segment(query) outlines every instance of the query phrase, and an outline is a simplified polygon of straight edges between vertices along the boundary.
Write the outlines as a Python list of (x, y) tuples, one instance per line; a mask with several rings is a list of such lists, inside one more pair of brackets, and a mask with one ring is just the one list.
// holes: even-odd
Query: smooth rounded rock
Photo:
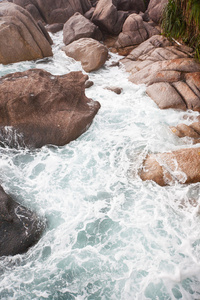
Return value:
[(52, 56), (51, 46), (48, 39), (48, 34), (44, 27), (39, 26), (30, 14), (26, 10), (19, 6), (12, 3), (2, 2), (0, 5), (0, 56), (0, 63), (5, 64), (13, 63), (21, 61), (29, 60), (33, 60), (45, 57)]
[(66, 45), (67, 45), (78, 39), (83, 38), (92, 38), (100, 41), (102, 38), (102, 34), (98, 27), (95, 25), (90, 21), (79, 13), (75, 13), (64, 25), (63, 32), (63, 40), (65, 44)]
[(125, 47), (133, 45), (137, 45), (143, 42), (148, 38), (148, 34), (145, 28), (143, 20), (141, 16), (136, 14), (131, 14), (126, 20), (123, 25), (122, 32), (120, 33), (117, 41), (116, 44), (119, 47)]
[(108, 57), (108, 50), (104, 45), (97, 41), (91, 38), (82, 38), (78, 40), (73, 42), (67, 46), (66, 46), (62, 48), (65, 53), (76, 60), (81, 62), (83, 69), (87, 72), (89, 72), (97, 70), (103, 66), (106, 61)]

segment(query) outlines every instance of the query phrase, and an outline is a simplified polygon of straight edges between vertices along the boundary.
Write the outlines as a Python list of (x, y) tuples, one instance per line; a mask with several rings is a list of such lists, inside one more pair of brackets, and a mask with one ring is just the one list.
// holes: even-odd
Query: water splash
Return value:
[[(152, 182), (142, 182), (136, 173), (147, 153), (173, 150), (189, 147), (190, 143), (186, 145), (171, 133), (169, 127), (183, 121), (185, 115), (192, 116), (192, 112), (177, 112), (173, 110), (161, 110), (145, 95), (145, 86), (136, 86), (127, 81), (128, 75), (121, 68), (109, 66), (112, 62), (121, 58), (111, 53), (111, 58), (102, 69), (88, 75), (95, 85), (86, 91), (87, 96), (101, 103), (101, 108), (91, 127), (78, 139), (63, 147), (44, 147), (38, 150), (2, 148), (0, 152), (0, 181), (6, 191), (15, 196), (16, 200), (37, 213), (41, 218), (46, 217), (48, 224), (46, 231), (38, 243), (25, 254), (0, 259), (0, 299), (68, 299), (85, 300), (110, 299), (114, 300), (169, 299), (200, 299), (200, 267), (199, 212), (200, 184), (184, 185), (177, 184), (163, 188)], [(1, 75), (38, 66), (56, 75), (82, 69), (80, 63), (66, 57), (59, 44), (62, 37), (59, 33), (54, 35), (54, 56), (48, 63), (44, 61), (19, 63), (0, 67)], [(108, 86), (117, 86), (123, 88), (122, 95), (117, 95), (104, 88)], [(185, 122), (189, 122), (187, 117)]]

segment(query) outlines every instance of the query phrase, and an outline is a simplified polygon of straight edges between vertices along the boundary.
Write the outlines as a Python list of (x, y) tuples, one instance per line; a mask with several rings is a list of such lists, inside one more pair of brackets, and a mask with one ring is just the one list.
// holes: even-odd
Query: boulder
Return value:
[(193, 143), (196, 144), (196, 143), (200, 143), (200, 115), (195, 122), (194, 122), (189, 125), (184, 124), (180, 124), (175, 127), (176, 126), (173, 126), (170, 128), (173, 133), (177, 136), (181, 138), (183, 138), (187, 137), (191, 138)]
[(126, 58), (121, 60), (127, 71), (131, 73), (129, 80), (135, 84), (145, 84), (148, 86), (146, 92), (156, 103), (162, 109), (168, 108), (183, 109), (183, 110), (190, 109), (196, 111), (200, 111), (200, 93), (198, 87), (200, 80), (200, 64), (192, 57), (190, 52), (184, 47), (171, 44), (165, 37), (156, 35), (136, 47)]
[(59, 31), (63, 30), (64, 24), (62, 23), (53, 23), (55, 24), (48, 25), (46, 26), (46, 30), (52, 33), (55, 33)]
[(66, 46), (72, 42), (81, 38), (92, 38), (100, 41), (102, 38), (102, 34), (98, 27), (95, 25), (90, 21), (79, 13), (77, 12), (64, 24), (63, 33), (63, 40)]
[(119, 93), (120, 95), (123, 89), (122, 88), (109, 86), (109, 87), (104, 88), (115, 93), (119, 95)]
[[(36, 21), (41, 21), (45, 23), (45, 22), (40, 12), (37, 7), (38, 6), (36, 6), (33, 4), (27, 4), (26, 6), (24, 5), (19, 5), (21, 6), (29, 12)], [(12, 2), (18, 4), (14, 1), (12, 1)], [(22, 2), (23, 1), (20, 1), (22, 4), (24, 1)], [(16, 1), (18, 2), (19, 2), (19, 1)]]
[(11, 3), (5, 2), (1, 2), (0, 7), (0, 63), (5, 64), (13, 63), (21, 61), (37, 59), (50, 56), (53, 56), (50, 44), (50, 39), (48, 42), (48, 34), (44, 28), (38, 25), (29, 13), (24, 9), (17, 5)]
[(61, 23), (65, 24), (64, 23), (76, 12), (78, 12), (82, 14), (86, 13), (92, 6), (89, 0), (64, 0), (60, 1), (50, 0), (42, 1), (44, 0), (10, 0), (10, 2), (12, 2), (16, 4), (21, 6), (29, 11), (37, 20), (39, 19), (48, 24)]
[(168, 0), (150, 0), (150, 2), (148, 6), (148, 10), (147, 11), (151, 20), (152, 20), (156, 23), (158, 24), (161, 21), (162, 17), (163, 11), (168, 2)]
[(46, 38), (50, 44), (51, 45), (53, 45), (53, 41), (50, 36), (48, 32), (44, 26), (44, 23), (43, 25), (42, 21), (39, 20), (37, 23), (37, 24), (43, 33)]
[(5, 192), (1, 186), (0, 187), (0, 241), (0, 256), (4, 256), (20, 254), (25, 252), (38, 241), (45, 227), (43, 222), (32, 212), (23, 206), (16, 202), (7, 194)]
[(146, 159), (143, 164), (143, 167), (139, 174), (142, 180), (151, 180), (155, 181), (158, 185), (164, 186), (169, 184), (173, 184), (176, 182), (188, 184), (191, 183), (196, 183), (200, 181), (200, 148), (188, 148), (166, 153), (161, 153), (148, 155)]
[(64, 145), (77, 138), (88, 129), (100, 107), (99, 103), (85, 97), (85, 82), (88, 77), (80, 72), (72, 72), (68, 74), (60, 76), (53, 75), (43, 70), (37, 69), (31, 69), (24, 72), (18, 72), (1, 77), (0, 82), (0, 125), (1, 133), (0, 138), (2, 143), (7, 143), (11, 146), (15, 147), (19, 144), (34, 148), (42, 147), (43, 145), (52, 144), (60, 146)]
[[(140, 60), (141, 57), (146, 60), (149, 58), (150, 60), (152, 56), (152, 52), (153, 52), (158, 49), (160, 52), (164, 48), (172, 45), (170, 41), (165, 37), (161, 35), (154, 35), (146, 41), (144, 42), (133, 50), (129, 55), (127, 58), (132, 61)], [(161, 59), (162, 58), (156, 60), (156, 61)], [(155, 59), (152, 60), (155, 61)], [(145, 57), (146, 56), (148, 57)]]
[(148, 35), (146, 29), (145, 29), (143, 20), (141, 16), (134, 13), (135, 14), (131, 14), (126, 20), (123, 25), (122, 31), (119, 35), (117, 42), (116, 41), (116, 46), (121, 47), (125, 47), (133, 45), (137, 45), (145, 41), (148, 37)]
[(97, 7), (96, 6), (98, 2), (98, 0), (90, 0), (91, 3), (93, 7)]
[(115, 45), (118, 48), (122, 47), (126, 47), (134, 45), (139, 45), (153, 35), (155, 35), (159, 34), (159, 31), (154, 27), (143, 21), (142, 17), (140, 15), (133, 13), (126, 19), (123, 26), (122, 31), (119, 35)]
[(93, 22), (101, 29), (112, 34), (117, 35), (119, 34), (122, 29), (123, 24), (125, 20), (128, 15), (126, 12), (120, 11), (117, 10), (117, 0), (99, 0), (92, 17), (92, 22)]
[(93, 7), (83, 15), (85, 16), (85, 17), (90, 20), (92, 17), (95, 10), (95, 8)]
[(161, 109), (165, 109), (172, 108), (176, 109), (185, 110), (187, 109), (186, 105), (182, 98), (176, 90), (167, 82), (161, 82), (159, 83), (155, 83), (149, 86), (146, 91), (147, 93)]
[(66, 46), (62, 48), (65, 53), (76, 60), (81, 62), (83, 68), (86, 72), (90, 72), (98, 69), (103, 66), (106, 61), (108, 57), (108, 50), (104, 45), (97, 41), (91, 38), (82, 38), (78, 40), (73, 42), (67, 46)]
[(90, 80), (87, 80), (85, 83), (85, 87), (86, 89), (89, 88), (94, 85), (94, 82)]
[(189, 87), (195, 94), (196, 95), (200, 98), (200, 88), (199, 90), (200, 84), (200, 72), (195, 72), (195, 71), (192, 73), (185, 73), (185, 77), (184, 75), (185, 81), (186, 83)]

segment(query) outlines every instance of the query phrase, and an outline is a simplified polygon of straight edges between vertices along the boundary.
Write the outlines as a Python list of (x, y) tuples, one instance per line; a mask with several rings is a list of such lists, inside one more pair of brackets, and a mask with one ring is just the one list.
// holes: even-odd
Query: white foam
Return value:
[[(200, 291), (200, 274), (199, 270), (200, 248), (199, 206), (190, 206), (190, 199), (199, 202), (200, 184), (195, 184), (190, 186), (177, 184), (170, 187), (161, 187), (152, 182), (143, 182), (136, 174), (147, 152), (162, 152), (187, 147), (182, 139), (178, 140), (168, 128), (182, 121), (184, 114), (173, 110), (160, 110), (145, 93), (145, 85), (137, 86), (128, 82), (126, 73), (117, 67), (109, 67), (110, 63), (121, 58), (115, 54), (111, 54), (111, 59), (101, 70), (88, 74), (94, 85), (85, 91), (87, 96), (101, 103), (101, 108), (89, 129), (78, 139), (63, 147), (44, 147), (37, 151), (1, 149), (1, 167), (0, 180), (7, 192), (15, 196), (17, 200), (47, 219), (48, 227), (40, 241), (25, 254), (0, 259), (0, 299), (122, 299), (126, 300), (141, 299), (176, 299), (181, 293), (184, 299), (198, 299)], [(39, 66), (55, 75), (68, 73), (73, 70), (81, 70), (80, 63), (66, 57), (59, 45), (62, 38), (62, 33), (54, 34), (54, 58), (47, 64), (41, 62)], [(26, 62), (1, 67), (0, 71), (4, 74), (37, 66), (34, 62)], [(117, 86), (124, 89), (120, 95), (104, 90), (104, 86)]]

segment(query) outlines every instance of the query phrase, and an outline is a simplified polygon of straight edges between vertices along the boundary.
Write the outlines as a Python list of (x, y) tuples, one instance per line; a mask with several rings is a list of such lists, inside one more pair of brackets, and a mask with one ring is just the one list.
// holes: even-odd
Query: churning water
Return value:
[[(146, 154), (150, 152), (174, 150), (191, 146), (191, 140), (175, 138), (168, 127), (183, 122), (189, 124), (191, 115), (195, 117), (197, 113), (168, 110), (160, 110), (145, 93), (145, 86), (136, 86), (127, 81), (128, 74), (118, 67), (110, 67), (111, 61), (120, 60), (119, 56), (111, 54), (111, 58), (102, 69), (89, 75), (95, 85), (86, 91), (87, 96), (101, 102), (101, 108), (88, 131), (76, 140), (63, 147), (47, 146), (35, 151), (0, 148), (0, 182), (7, 192), (12, 195), (15, 199), (47, 220), (47, 228), (39, 242), (25, 254), (12, 257), (4, 257), (0, 259), (0, 299), (30, 300), (37, 299), (115, 300), (172, 299), (200, 299), (200, 222), (198, 201), (200, 201), (200, 184), (184, 185), (177, 184), (169, 187), (161, 187), (152, 182), (142, 182), (136, 173)], [(25, 70), (33, 67), (42, 68), (54, 74), (62, 74), (81, 69), (80, 63), (66, 57), (59, 47), (63, 36), (59, 33), (54, 35), (54, 58), (33, 62), (24, 62), (0, 67), (1, 76), (8, 73)], [(117, 86), (123, 88), (122, 94), (118, 95), (105, 89), (106, 86)]]

